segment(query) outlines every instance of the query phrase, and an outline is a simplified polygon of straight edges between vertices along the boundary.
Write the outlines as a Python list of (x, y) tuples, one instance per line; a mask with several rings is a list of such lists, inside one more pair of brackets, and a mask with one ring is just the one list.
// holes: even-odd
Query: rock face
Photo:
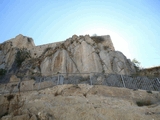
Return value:
[(35, 45), (32, 38), (27, 37), (22, 35), (23, 34), (19, 34), (19, 35), (14, 38), (15, 39), (8, 40), (12, 42), (12, 46), (14, 47), (23, 48), (31, 48), (35, 46)]
[(5, 95), (0, 95), (0, 116), (1, 120), (154, 120), (159, 120), (160, 116), (160, 93), (155, 91), (151, 93), (141, 90), (135, 90), (123, 88), (117, 88), (97, 85), (95, 86), (80, 84), (78, 85), (62, 85), (51, 88), (49, 88), (39, 91), (33, 91), (29, 92), (21, 93), (21, 95), (17, 94)]
[(16, 36), (16, 37), (5, 42), (1, 44), (0, 45), (0, 69), (3, 69), (10, 70), (15, 60), (16, 55), (17, 51), (17, 49), (26, 48), (26, 49), (31, 48), (33, 48), (35, 45), (32, 38), (27, 37), (20, 34), (21, 35)]
[[(48, 45), (35, 46), (33, 41), (32, 38), (27, 37), (20, 35), (17, 36), (17, 37), (6, 42), (1, 44), (0, 47), (0, 68), (2, 69), (6, 69), (9, 74), (9, 70), (14, 68), (19, 69), (17, 70), (13, 70), (17, 73), (11, 72), (15, 74), (26, 76), (24, 75), (38, 75), (47, 76), (58, 73), (58, 72), (63, 73), (89, 73), (91, 72), (108, 73), (124, 74), (128, 75), (136, 72), (135, 71), (134, 64), (129, 60), (120, 52), (115, 50), (110, 37), (109, 35), (103, 36), (98, 36), (90, 37), (89, 35), (81, 36), (74, 35), (70, 38), (62, 42), (47, 44)], [(15, 62), (17, 52), (24, 47), (25, 49), (29, 53), (31, 57), (23, 60), (19, 67), (15, 67), (16, 65), (16, 60)]]

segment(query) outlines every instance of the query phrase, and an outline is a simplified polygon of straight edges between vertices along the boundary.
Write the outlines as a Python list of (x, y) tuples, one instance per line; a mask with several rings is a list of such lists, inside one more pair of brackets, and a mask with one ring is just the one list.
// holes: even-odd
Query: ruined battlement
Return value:
[(41, 45), (35, 46), (31, 48), (28, 48), (29, 52), (30, 52), (32, 57), (35, 58), (39, 57), (44, 51), (45, 49), (50, 48), (55, 48), (55, 47), (60, 45), (62, 42), (54, 42), (56, 43), (52, 43)]

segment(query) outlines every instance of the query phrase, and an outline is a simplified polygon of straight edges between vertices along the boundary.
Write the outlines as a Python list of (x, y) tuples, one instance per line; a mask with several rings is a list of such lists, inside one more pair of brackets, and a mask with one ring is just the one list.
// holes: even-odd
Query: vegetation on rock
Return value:
[(140, 100), (142, 101), (137, 101), (136, 103), (139, 107), (152, 105), (151, 101), (149, 100)]
[(1, 76), (5, 75), (7, 71), (4, 69), (0, 69), (0, 76)]
[(132, 61), (132, 64), (133, 62), (135, 64), (135, 68), (137, 72), (141, 69), (140, 66), (140, 62), (134, 58)]
[(18, 51), (16, 55), (16, 62), (18, 67), (20, 67), (23, 61), (25, 61), (25, 59), (30, 58), (31, 58), (30, 52), (26, 51), (28, 50), (24, 48), (22, 49), (18, 49)]
[(105, 40), (100, 36), (92, 36), (91, 39), (94, 40), (95, 43), (99, 43)]

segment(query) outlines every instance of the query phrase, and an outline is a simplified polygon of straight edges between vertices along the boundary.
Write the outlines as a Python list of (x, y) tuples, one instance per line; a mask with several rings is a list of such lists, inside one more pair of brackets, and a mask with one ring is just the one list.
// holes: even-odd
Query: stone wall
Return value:
[(61, 43), (62, 42), (54, 42), (56, 43), (51, 43), (37, 46), (27, 49), (30, 51), (31, 55), (31, 57), (36, 58), (42, 55), (42, 54), (46, 48), (53, 48), (53, 49)]
[(160, 77), (160, 66), (156, 66), (158, 67), (154, 67), (143, 69), (139, 72), (140, 75), (145, 76), (150, 76), (151, 78), (151, 76), (155, 77), (153, 76), (158, 77)]

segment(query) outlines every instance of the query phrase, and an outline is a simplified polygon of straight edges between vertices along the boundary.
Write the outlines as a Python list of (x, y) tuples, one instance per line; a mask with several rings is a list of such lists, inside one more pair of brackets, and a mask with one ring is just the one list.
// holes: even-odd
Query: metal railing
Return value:
[(56, 74), (51, 76), (47, 76), (35, 77), (35, 80), (27, 80), (12, 82), (7, 83), (3, 84), (0, 84), (0, 94), (15, 93), (20, 91), (21, 92), (30, 91), (39, 90), (51, 87), (58, 85), (69, 84), (80, 84), (99, 85), (103, 85), (117, 87), (123, 87), (131, 89), (140, 89), (154, 91), (160, 91), (160, 80), (159, 78), (155, 78), (149, 79), (151, 78), (137, 76), (137, 77), (128, 76), (124, 75), (112, 74), (94, 73), (59, 73), (61, 74)]

